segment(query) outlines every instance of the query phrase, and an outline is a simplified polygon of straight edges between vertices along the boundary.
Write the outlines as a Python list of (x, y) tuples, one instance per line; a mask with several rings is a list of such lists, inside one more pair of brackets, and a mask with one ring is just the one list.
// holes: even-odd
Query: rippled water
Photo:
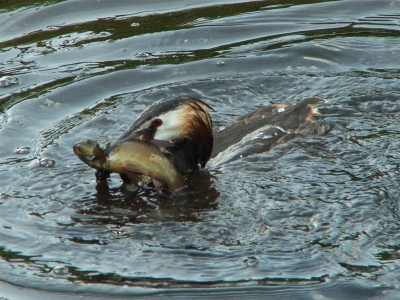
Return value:
[[(0, 4), (0, 81), (9, 83), (0, 85), (0, 297), (38, 295), (44, 299), (57, 290), (59, 298), (100, 293), (111, 298), (142, 294), (175, 298), (234, 297), (238, 299), (253, 297), (324, 299), (398, 299), (400, 267), (399, 211), (400, 55), (400, 1), (365, 1), (133, 1), (116, 1), (26, 1), (22, 4)], [(215, 107), (212, 116), (216, 128), (263, 104), (292, 103), (309, 96), (318, 96), (329, 100), (319, 108), (324, 120), (336, 124), (328, 135), (293, 140), (266, 153), (256, 154), (225, 164), (210, 162), (206, 170), (190, 176), (191, 194), (171, 200), (146, 190), (134, 196), (120, 189), (121, 181), (116, 175), (107, 184), (96, 184), (93, 171), (79, 161), (72, 152), (73, 143), (87, 138), (109, 140), (121, 134), (144, 108), (157, 100), (185, 94), (203, 99)]]

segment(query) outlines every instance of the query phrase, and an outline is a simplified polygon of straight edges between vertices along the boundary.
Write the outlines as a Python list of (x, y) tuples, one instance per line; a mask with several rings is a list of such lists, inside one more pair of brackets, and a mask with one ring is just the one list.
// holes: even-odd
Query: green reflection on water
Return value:
[(35, 262), (31, 259), (39, 256), (32, 256), (24, 255), (20, 254), (23, 252), (12, 251), (8, 250), (4, 247), (0, 247), (0, 257), (6, 261), (10, 262), (17, 261), (21, 261), (25, 263), (30, 263)]
[[(69, 46), (75, 46), (84, 44), (95, 41), (102, 41), (110, 39), (116, 40), (138, 35), (149, 34), (159, 32), (164, 32), (188, 28), (196, 27), (196, 21), (203, 19), (208, 21), (237, 15), (256, 11), (289, 7), (295, 5), (304, 5), (316, 3), (331, 2), (327, 0), (323, 1), (288, 1), (283, 5), (278, 1), (257, 1), (253, 2), (221, 5), (210, 6), (161, 14), (153, 14), (142, 16), (105, 18), (83, 23), (66, 25), (54, 30), (30, 32), (12, 40), (0, 42), (0, 48), (13, 47), (34, 43), (38, 43), (38, 46), (43, 46), (43, 42), (50, 39), (73, 32), (80, 33), (90, 32), (98, 34), (104, 32), (110, 33), (113, 35), (99, 35), (87, 40), (75, 43)], [(24, 5), (17, 6), (15, 5), (4, 8), (10, 11), (14, 9), (26, 6), (28, 2), (31, 6), (40, 6), (59, 2), (57, 1), (23, 1)]]
[(53, 4), (65, 1), (66, 0), (51, 0), (53, 1), (48, 0), (44, 1), (26, 0), (17, 0), (19, 1), (11, 0), (2, 0), (0, 4), (0, 13), (10, 11), (14, 11), (23, 8), (28, 9), (26, 8), (44, 6)]

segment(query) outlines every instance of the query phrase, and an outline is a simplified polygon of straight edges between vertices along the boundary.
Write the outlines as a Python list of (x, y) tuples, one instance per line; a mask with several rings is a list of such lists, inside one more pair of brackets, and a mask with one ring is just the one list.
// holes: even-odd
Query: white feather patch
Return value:
[(166, 113), (158, 117), (163, 121), (162, 125), (158, 127), (154, 137), (154, 139), (160, 140), (164, 140), (168, 141), (181, 136), (182, 134), (182, 112), (180, 109), (176, 109), (178, 110), (173, 110)]

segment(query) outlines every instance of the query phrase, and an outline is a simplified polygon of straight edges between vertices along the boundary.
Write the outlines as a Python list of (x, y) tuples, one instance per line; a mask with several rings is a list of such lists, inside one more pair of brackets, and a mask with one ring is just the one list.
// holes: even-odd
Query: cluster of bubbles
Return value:
[[(39, 166), (41, 167), (45, 167), (47, 168), (55, 166), (56, 163), (55, 160), (50, 159), (46, 158), (42, 158), (40, 159), (39, 160)], [(17, 147), (15, 151), (16, 154), (23, 155), (27, 154), (30, 152), (30, 148), (28, 147)]]

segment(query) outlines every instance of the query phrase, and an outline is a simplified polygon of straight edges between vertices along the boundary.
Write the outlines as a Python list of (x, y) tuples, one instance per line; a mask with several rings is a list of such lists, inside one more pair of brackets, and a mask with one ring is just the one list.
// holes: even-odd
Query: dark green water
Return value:
[[(161, 299), (250, 298), (291, 299), (398, 299), (400, 271), (399, 163), (400, 105), (400, 1), (358, 1), (339, 1), (18, 1), (3, 1), (0, 5), (0, 162), (0, 298), (27, 299), (34, 297), (65, 299), (82, 296), (86, 299), (138, 296)], [(135, 196), (123, 193), (119, 177), (113, 176), (107, 185), (95, 183), (93, 171), (79, 161), (72, 151), (72, 144), (83, 139), (112, 139), (122, 133), (144, 109), (157, 100), (184, 94), (200, 98), (213, 105), (212, 117), (217, 128), (263, 104), (296, 102), (308, 96), (318, 96), (329, 100), (319, 108), (324, 120), (335, 124), (334, 130), (327, 135), (293, 140), (266, 153), (251, 155), (233, 162), (211, 161), (205, 171), (188, 178), (194, 193), (171, 201), (146, 190)], [(11, 82), (2, 76), (13, 76)]]

